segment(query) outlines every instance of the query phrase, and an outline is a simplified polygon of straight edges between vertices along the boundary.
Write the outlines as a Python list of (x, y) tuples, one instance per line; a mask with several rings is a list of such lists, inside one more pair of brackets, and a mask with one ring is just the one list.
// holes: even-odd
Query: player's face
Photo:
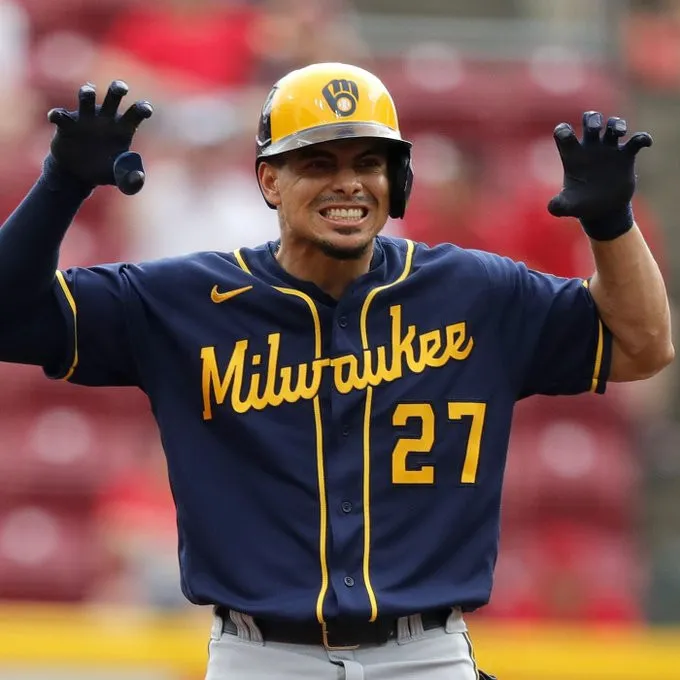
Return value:
[(275, 201), (281, 218), (282, 236), (293, 242), (302, 240), (315, 245), (328, 256), (339, 259), (353, 259), (361, 257), (372, 245), (373, 238), (381, 231), (388, 217), (389, 193), (385, 143), (379, 140), (365, 139), (348, 139), (314, 145), (287, 153), (284, 164), (276, 168), (276, 192)]

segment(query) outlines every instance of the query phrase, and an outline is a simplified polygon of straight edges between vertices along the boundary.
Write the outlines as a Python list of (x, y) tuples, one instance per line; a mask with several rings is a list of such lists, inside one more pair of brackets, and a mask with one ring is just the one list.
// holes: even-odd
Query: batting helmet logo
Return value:
[(356, 110), (359, 97), (359, 92), (357, 84), (353, 81), (344, 79), (335, 79), (327, 83), (322, 90), (323, 95), (330, 108), (338, 115), (343, 117), (352, 115)]

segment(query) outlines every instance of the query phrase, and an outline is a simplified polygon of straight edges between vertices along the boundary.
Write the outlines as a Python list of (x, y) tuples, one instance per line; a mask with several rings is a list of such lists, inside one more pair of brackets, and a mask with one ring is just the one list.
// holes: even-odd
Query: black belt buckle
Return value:
[(346, 642), (342, 642), (338, 640), (333, 640), (333, 635), (329, 633), (327, 624), (324, 621), (321, 625), (322, 631), (322, 642), (325, 649), (329, 651), (355, 650), (359, 648), (360, 644), (347, 644)]

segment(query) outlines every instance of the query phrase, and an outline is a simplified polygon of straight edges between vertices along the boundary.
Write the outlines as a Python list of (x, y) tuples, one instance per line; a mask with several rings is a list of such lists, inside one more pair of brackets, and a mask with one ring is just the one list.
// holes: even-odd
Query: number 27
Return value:
[[(429, 454), (434, 444), (435, 426), (435, 414), (432, 405), (428, 403), (399, 403), (393, 413), (392, 424), (396, 427), (404, 427), (410, 419), (417, 418), (421, 420), (421, 432), (418, 438), (399, 438), (392, 454), (392, 480), (394, 484), (434, 484), (434, 471), (433, 465), (423, 465), (416, 469), (407, 469), (406, 464), (409, 453)], [(481, 402), (448, 402), (448, 420), (459, 420), (467, 416), (472, 418), (460, 480), (462, 484), (474, 484), (476, 480), (486, 408), (486, 404)]]

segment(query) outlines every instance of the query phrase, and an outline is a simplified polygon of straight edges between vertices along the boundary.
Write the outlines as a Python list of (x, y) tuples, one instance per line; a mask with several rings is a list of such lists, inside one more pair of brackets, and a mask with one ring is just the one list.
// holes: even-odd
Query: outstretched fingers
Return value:
[(568, 156), (580, 147), (580, 143), (571, 125), (563, 122), (557, 125), (554, 130), (553, 135), (557, 147), (559, 152), (562, 157)]
[(153, 108), (150, 102), (142, 100), (136, 102), (128, 108), (126, 112), (121, 117), (121, 124), (134, 130), (140, 125), (143, 120), (150, 118), (153, 113)]
[(610, 117), (607, 122), (605, 132), (603, 136), (603, 144), (612, 147), (618, 147), (619, 139), (625, 135), (627, 131), (627, 124), (624, 119), (616, 117)]
[(105, 117), (114, 118), (117, 113), (122, 98), (128, 93), (129, 89), (126, 83), (120, 80), (115, 80), (110, 85), (101, 107), (100, 111), (100, 115)]
[(79, 118), (91, 118), (95, 116), (96, 108), (95, 102), (96, 100), (96, 91), (94, 86), (88, 83), (79, 89), (78, 98), (79, 105), (78, 108), (78, 114)]
[(65, 108), (54, 108), (49, 111), (47, 115), (48, 121), (60, 128), (67, 129), (76, 123), (71, 114)]
[(633, 135), (626, 143), (623, 147), (623, 151), (633, 156), (634, 156), (643, 148), (652, 146), (653, 141), (651, 135), (645, 132), (641, 132)]
[(586, 146), (598, 143), (600, 140), (600, 135), (603, 125), (603, 117), (601, 113), (596, 111), (585, 111), (582, 119), (583, 135), (583, 145)]

